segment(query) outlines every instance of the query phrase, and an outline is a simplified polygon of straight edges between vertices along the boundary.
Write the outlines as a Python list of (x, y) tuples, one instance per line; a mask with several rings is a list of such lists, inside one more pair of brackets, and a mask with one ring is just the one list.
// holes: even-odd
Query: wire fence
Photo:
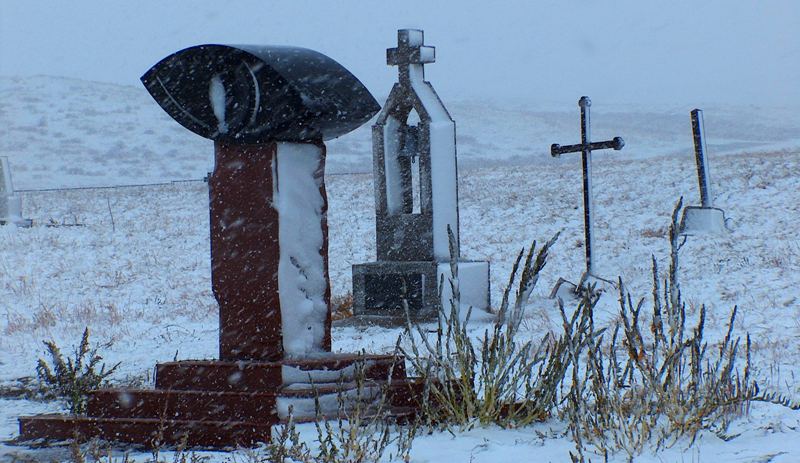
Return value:
[(186, 183), (195, 183), (206, 182), (206, 179), (186, 179), (182, 180), (176, 180), (168, 182), (147, 183), (104, 186), (63, 187), (59, 188), (33, 189), (15, 189), (14, 192), (19, 193), (52, 192), (63, 191), (88, 190), (100, 190), (117, 189), (142, 187), (165, 186)]
[[(175, 185), (189, 183), (207, 183), (207, 177), (200, 179), (188, 179), (174, 180), (167, 182), (144, 183), (138, 184), (131, 184), (104, 186), (90, 186), (68, 187), (37, 189), (14, 189), (14, 193), (27, 193), (50, 192), (67, 191), (90, 190), (103, 190), (146, 187)], [(337, 172), (324, 174), (328, 176), (357, 175), (368, 174), (368, 172)]]

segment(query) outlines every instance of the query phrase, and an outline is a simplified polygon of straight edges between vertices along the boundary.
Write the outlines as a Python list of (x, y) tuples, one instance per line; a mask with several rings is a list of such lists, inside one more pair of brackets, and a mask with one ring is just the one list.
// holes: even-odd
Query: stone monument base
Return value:
[(684, 235), (697, 235), (701, 234), (718, 235), (723, 235), (728, 231), (726, 225), (727, 220), (723, 210), (715, 207), (709, 207), (687, 206), (684, 211), (679, 227), (680, 233)]
[[(452, 295), (449, 281), (450, 277), (450, 263), (442, 263), (427, 261), (380, 261), (353, 265), (353, 314), (358, 317), (388, 319), (404, 322), (406, 318), (405, 309), (406, 303), (412, 321), (435, 321), (440, 308), (444, 307), (448, 310)], [(458, 275), (462, 306), (467, 305), (480, 310), (489, 310), (490, 291), (489, 261), (458, 261)]]
[[(42, 439), (50, 441), (99, 439), (147, 446), (177, 446), (217, 448), (241, 446), (250, 447), (270, 440), (271, 426), (288, 420), (290, 407), (295, 423), (318, 420), (316, 402), (318, 397), (321, 417), (337, 417), (341, 411), (338, 398), (343, 392), (347, 398), (345, 408), (373, 401), (386, 390), (385, 410), (393, 417), (404, 418), (412, 416), (419, 408), (418, 399), (422, 394), (422, 381), (407, 378), (403, 357), (391, 355), (358, 355), (324, 354), (318, 358), (287, 360), (276, 362), (231, 362), (210, 360), (169, 362), (157, 365), (155, 389), (107, 389), (90, 392), (86, 416), (59, 415), (55, 414), (19, 417), (20, 443)], [(356, 376), (362, 376), (364, 387), (357, 393)]]

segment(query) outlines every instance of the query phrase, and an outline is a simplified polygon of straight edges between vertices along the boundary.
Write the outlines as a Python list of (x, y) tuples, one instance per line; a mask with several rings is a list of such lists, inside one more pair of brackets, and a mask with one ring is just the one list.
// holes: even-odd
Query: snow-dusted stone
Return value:
[(212, 287), (220, 306), (220, 357), (224, 360), (278, 360), (284, 357), (323, 353), (330, 350), (329, 288), (327, 254), (327, 202), (323, 180), (325, 149), (323, 143), (265, 143), (254, 145), (231, 144), (217, 141), (216, 146), (216, 166), (210, 179)]
[(350, 72), (327, 56), (308, 49), (280, 46), (257, 46), (199, 45), (176, 52), (160, 61), (142, 76), (142, 82), (163, 109), (184, 127), (215, 142), (215, 168), (209, 179), (212, 276), (212, 288), (220, 306), (220, 360), (277, 361), (287, 357), (317, 356), (330, 351), (330, 285), (328, 277), (327, 201), (324, 182), (325, 148), (323, 141), (343, 135), (363, 124), (379, 110), (379, 104)]
[(7, 157), (0, 157), (0, 225), (5, 224), (14, 224), (20, 226), (31, 226), (31, 221), (22, 218), (21, 211), (21, 197), (15, 194), (11, 176), (11, 170)]
[[(354, 314), (371, 315), (403, 319), (405, 301), (413, 317), (422, 319), (434, 317), (442, 303), (449, 304), (449, 298), (439, 294), (439, 286), (445, 272), (440, 271), (440, 264), (450, 262), (451, 254), (448, 228), (452, 232), (455, 245), (452, 258), (460, 261), (456, 142), (455, 137), (455, 123), (431, 84), (424, 79), (424, 64), (435, 62), (435, 48), (425, 45), (422, 30), (398, 30), (398, 47), (387, 50), (387, 64), (398, 66), (399, 77), (373, 127), (373, 164), (376, 218), (377, 262), (353, 265)], [(467, 301), (462, 299), (461, 304), (467, 303), (478, 309), (487, 309), (489, 305), (489, 262), (461, 262), (469, 276), (470, 291), (461, 294), (479, 295)]]
[(713, 235), (723, 235), (727, 233), (725, 214), (723, 210), (715, 207), (707, 207), (687, 206), (684, 210), (682, 219), (680, 225), (680, 233), (686, 235), (706, 234)]

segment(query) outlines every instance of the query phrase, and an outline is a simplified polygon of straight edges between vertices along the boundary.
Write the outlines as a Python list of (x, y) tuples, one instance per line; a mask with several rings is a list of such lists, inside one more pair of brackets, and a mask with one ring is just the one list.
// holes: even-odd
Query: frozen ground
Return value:
[[(52, 339), (65, 346), (76, 343), (85, 325), (91, 328), (94, 341), (113, 343), (105, 350), (107, 362), (123, 361), (115, 380), (151, 379), (154, 363), (173, 359), (206, 358), (216, 356), (216, 309), (209, 282), (207, 189), (202, 181), (158, 186), (23, 193), (24, 213), (39, 225), (27, 230), (0, 226), (0, 383), (8, 385), (33, 373), (36, 359), (42, 355), (41, 339)], [(690, 238), (682, 252), (682, 289), (694, 316), (700, 303), (708, 305), (710, 338), (719, 338), (732, 305), (740, 305), (737, 332), (753, 336), (759, 377), (780, 390), (800, 398), (800, 224), (800, 122), (789, 110), (704, 107), (717, 203), (731, 219), (732, 233), (722, 238)], [(475, 102), (449, 105), (458, 123), (462, 251), (467, 257), (491, 259), (493, 301), (498, 302), (515, 253), (533, 239), (544, 240), (562, 230), (530, 306), (525, 335), (538, 336), (558, 325), (554, 303), (545, 297), (558, 277), (578, 279), (583, 265), (581, 198), (578, 155), (553, 159), (546, 153), (551, 142), (578, 142), (577, 104), (564, 108), (495, 108)], [(0, 78), (0, 154), (10, 157), (17, 189), (130, 184), (201, 178), (211, 166), (211, 146), (171, 121), (138, 88), (47, 77), (25, 79)], [(687, 107), (643, 111), (594, 101), (595, 138), (621, 135), (629, 142), (623, 151), (595, 155), (596, 227), (600, 275), (612, 278), (621, 276), (635, 296), (649, 296), (651, 253), (666, 269), (666, 228), (674, 202), (683, 194), (688, 204), (698, 204)], [(707, 433), (690, 449), (685, 442), (659, 455), (645, 455), (640, 461), (800, 461), (800, 413), (761, 404), (733, 427), (743, 434), (727, 443)], [(480, 429), (464, 434), (423, 436), (415, 442), (414, 461), (505, 461), (514, 456), (535, 455), (542, 461), (568, 461), (569, 440), (558, 437), (562, 426), (556, 422), (518, 430)], [(370, 174), (328, 175), (331, 276), (334, 296), (350, 291), (350, 265), (375, 259), (372, 183)], [(370, 167), (368, 130), (362, 129), (328, 145), (331, 173), (361, 171)], [(334, 329), (334, 350), (389, 351), (398, 332), (380, 328), (347, 328)], [(0, 440), (16, 435), (16, 415), (57, 410), (57, 404), (0, 399)], [(17, 451), (44, 459), (65, 457), (64, 449), (30, 451), (0, 444), (0, 459)], [(617, 302), (612, 294), (601, 301), (598, 312), (606, 322), (615, 316)]]

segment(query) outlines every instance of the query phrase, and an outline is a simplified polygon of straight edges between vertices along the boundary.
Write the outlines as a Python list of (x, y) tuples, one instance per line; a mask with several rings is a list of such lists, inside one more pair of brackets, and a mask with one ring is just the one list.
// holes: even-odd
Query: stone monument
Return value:
[[(291, 406), (298, 421), (316, 419), (315, 398), (318, 394), (324, 415), (339, 412), (336, 396), (363, 366), (365, 379), (375, 384), (390, 382), (389, 401), (392, 406), (408, 405), (420, 384), (406, 379), (403, 358), (392, 355), (331, 354), (328, 254), (327, 202), (324, 179), (325, 141), (347, 133), (370, 119), (380, 107), (355, 76), (333, 60), (312, 50), (288, 47), (203, 45), (182, 50), (160, 61), (141, 78), (145, 86), (162, 108), (186, 128), (215, 142), (215, 168), (209, 180), (210, 203), (211, 285), (219, 306), (219, 360), (175, 361), (157, 365), (155, 390), (103, 390), (92, 393), (88, 405), (88, 416), (49, 415), (20, 418), (20, 439), (90, 437), (149, 445), (159, 438), (162, 445), (185, 442), (191, 446), (251, 445), (269, 440), (271, 425), (287, 418)], [(369, 394), (377, 394), (380, 388), (371, 388)]]
[(21, 198), (15, 193), (11, 177), (11, 170), (7, 157), (0, 157), (0, 225), (11, 224), (23, 227), (30, 227), (33, 222), (29, 219), (23, 219), (21, 213)]
[[(353, 311), (356, 316), (372, 316), (405, 319), (404, 302), (408, 305), (411, 316), (420, 320), (434, 318), (442, 306), (449, 307), (451, 295), (448, 280), (451, 257), (457, 261), (461, 298), (460, 303), (479, 309), (489, 309), (489, 263), (484, 261), (463, 261), (460, 257), (455, 123), (432, 86), (424, 77), (424, 65), (435, 61), (435, 48), (424, 45), (423, 30), (398, 30), (398, 46), (387, 50), (387, 64), (398, 66), (399, 78), (372, 128), (373, 152), (373, 177), (375, 194), (377, 261), (353, 266)], [(451, 254), (448, 228), (452, 231), (454, 246)]]

